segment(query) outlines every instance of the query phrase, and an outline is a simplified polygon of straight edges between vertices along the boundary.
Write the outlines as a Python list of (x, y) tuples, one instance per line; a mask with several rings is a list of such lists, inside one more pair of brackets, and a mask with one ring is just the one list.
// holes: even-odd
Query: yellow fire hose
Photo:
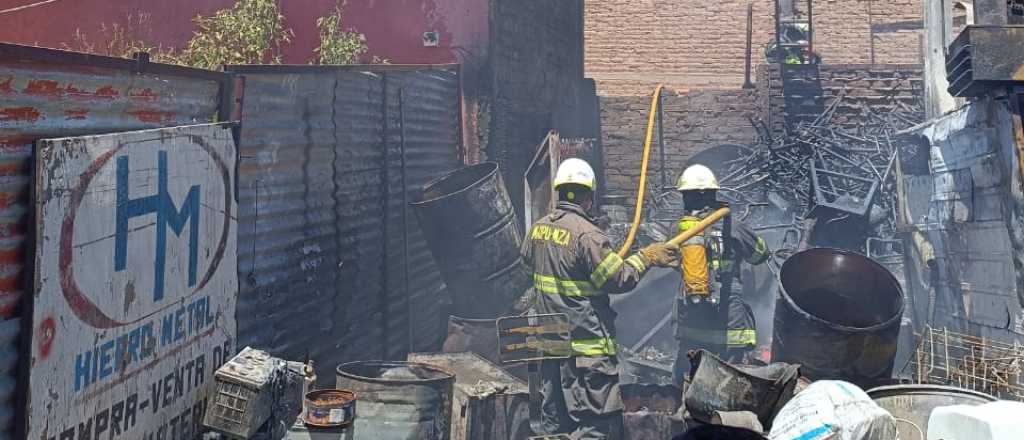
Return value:
[(641, 221), (642, 212), (646, 189), (647, 171), (654, 126), (658, 106), (663, 85), (658, 84), (653, 94), (649, 113), (645, 139), (642, 154), (640, 177), (633, 222), (626, 239), (618, 253), (620, 257), (625, 258), (628, 254), (633, 243)]
[[(647, 172), (655, 120), (663, 86), (659, 84), (653, 94), (649, 113), (645, 139), (642, 154), (641, 170), (633, 222), (625, 241), (618, 252), (619, 256), (625, 258), (628, 254), (634, 242), (641, 220), (644, 200), (646, 192), (646, 186)], [(713, 213), (693, 227), (671, 239), (669, 243), (679, 245), (696, 235), (700, 233), (708, 227), (729, 214), (729, 208), (721, 208)]]

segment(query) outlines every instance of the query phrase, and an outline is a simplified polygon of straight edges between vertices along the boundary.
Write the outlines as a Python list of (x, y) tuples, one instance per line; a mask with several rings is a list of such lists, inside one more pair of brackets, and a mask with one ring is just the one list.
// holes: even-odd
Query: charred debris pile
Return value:
[[(764, 234), (776, 250), (791, 251), (803, 243), (859, 251), (874, 257), (894, 256), (899, 253), (896, 242), (896, 169), (898, 162), (926, 152), (899, 140), (896, 133), (924, 122), (924, 112), (920, 100), (910, 104), (893, 96), (881, 103), (866, 101), (841, 92), (814, 118), (791, 123), (779, 136), (760, 121), (752, 121), (760, 133), (759, 140), (751, 145), (723, 145), (698, 154), (689, 162), (707, 165), (715, 171), (722, 187), (718, 197), (731, 204), (739, 218)], [(644, 240), (655, 241), (670, 238), (680, 214), (681, 202), (677, 193), (666, 188), (661, 194), (651, 195), (641, 232)], [(623, 238), (629, 227), (625, 207), (604, 207), (612, 240)]]

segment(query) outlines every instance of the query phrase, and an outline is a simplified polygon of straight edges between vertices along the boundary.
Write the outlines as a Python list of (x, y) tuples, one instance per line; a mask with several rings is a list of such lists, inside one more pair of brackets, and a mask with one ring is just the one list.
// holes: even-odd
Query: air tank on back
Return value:
[(532, 284), (520, 255), (521, 235), (517, 229), (515, 212), (496, 163), (483, 163), (456, 170), (425, 185), (421, 201), (412, 203), (428, 243), (453, 297), (452, 314), (463, 318), (480, 319), (494, 318), (509, 314), (515, 302)]
[(901, 287), (895, 277), (881, 265), (864, 256), (844, 250), (816, 248), (795, 254), (783, 264), (780, 274), (781, 280), (775, 313), (772, 358), (774, 362), (798, 363), (802, 365), (801, 372), (812, 380), (832, 379), (845, 380), (867, 388), (891, 377), (904, 305)]

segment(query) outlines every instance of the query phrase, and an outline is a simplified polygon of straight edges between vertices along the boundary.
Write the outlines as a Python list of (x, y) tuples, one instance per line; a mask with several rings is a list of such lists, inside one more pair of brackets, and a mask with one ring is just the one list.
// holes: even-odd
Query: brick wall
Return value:
[(923, 26), (923, 0), (814, 0), (815, 51), (822, 55), (823, 63), (830, 64), (870, 63), (881, 64), (921, 64), (921, 30)]
[[(757, 134), (749, 119), (760, 114), (755, 90), (720, 90), (698, 91), (679, 94), (666, 90), (663, 100), (663, 125), (666, 155), (666, 166), (669, 184), (673, 184), (689, 158), (705, 149), (727, 143), (749, 144), (755, 141)], [(638, 183), (642, 149), (651, 97), (601, 97), (602, 138), (605, 161), (604, 175), (607, 194), (619, 194), (634, 197)], [(660, 186), (660, 163), (656, 137), (648, 169), (648, 184), (652, 189)]]
[[(734, 89), (743, 85), (746, 32), (746, 0), (724, 0), (687, 4), (665, 0), (619, 0), (615, 1), (591, 1), (586, 3), (586, 74), (597, 81), (599, 93), (606, 96), (640, 95), (650, 93), (656, 83), (662, 82), (678, 89)], [(924, 0), (814, 0), (815, 49), (826, 64), (870, 63), (889, 64), (920, 64), (920, 33)], [(770, 0), (751, 0), (754, 6), (753, 29), (753, 65), (762, 64), (765, 45), (774, 38), (774, 2)]]
[[(586, 75), (597, 80), (600, 95), (637, 95), (649, 93), (659, 81), (676, 88), (739, 88), (743, 83), (746, 34), (747, 0), (723, 0), (707, 2), (680, 2), (661, 0), (619, 0), (615, 1), (590, 1), (586, 3)], [(754, 49), (756, 57), (774, 33), (774, 7), (771, 0), (754, 0)]]

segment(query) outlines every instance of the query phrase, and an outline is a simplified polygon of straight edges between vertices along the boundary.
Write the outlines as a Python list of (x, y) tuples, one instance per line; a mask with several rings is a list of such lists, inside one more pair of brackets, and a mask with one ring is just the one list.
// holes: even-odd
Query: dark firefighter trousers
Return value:
[[(691, 368), (687, 353), (691, 350), (704, 349), (730, 363), (744, 365), (750, 363), (750, 356), (755, 345), (748, 340), (754, 338), (755, 322), (752, 311), (739, 294), (734, 294), (729, 297), (727, 316), (723, 315), (718, 305), (706, 303), (696, 304), (688, 304), (682, 299), (677, 300), (676, 317), (676, 335), (678, 350), (673, 370), (674, 383), (681, 384)], [(730, 337), (742, 339), (745, 334), (748, 341), (727, 343)]]
[(622, 416), (623, 406), (619, 384), (619, 367), (617, 358), (613, 356), (589, 357), (581, 357), (560, 360), (550, 360), (542, 361), (541, 370), (542, 382), (541, 389), (543, 422), (548, 434), (569, 434), (573, 440), (622, 439)]

